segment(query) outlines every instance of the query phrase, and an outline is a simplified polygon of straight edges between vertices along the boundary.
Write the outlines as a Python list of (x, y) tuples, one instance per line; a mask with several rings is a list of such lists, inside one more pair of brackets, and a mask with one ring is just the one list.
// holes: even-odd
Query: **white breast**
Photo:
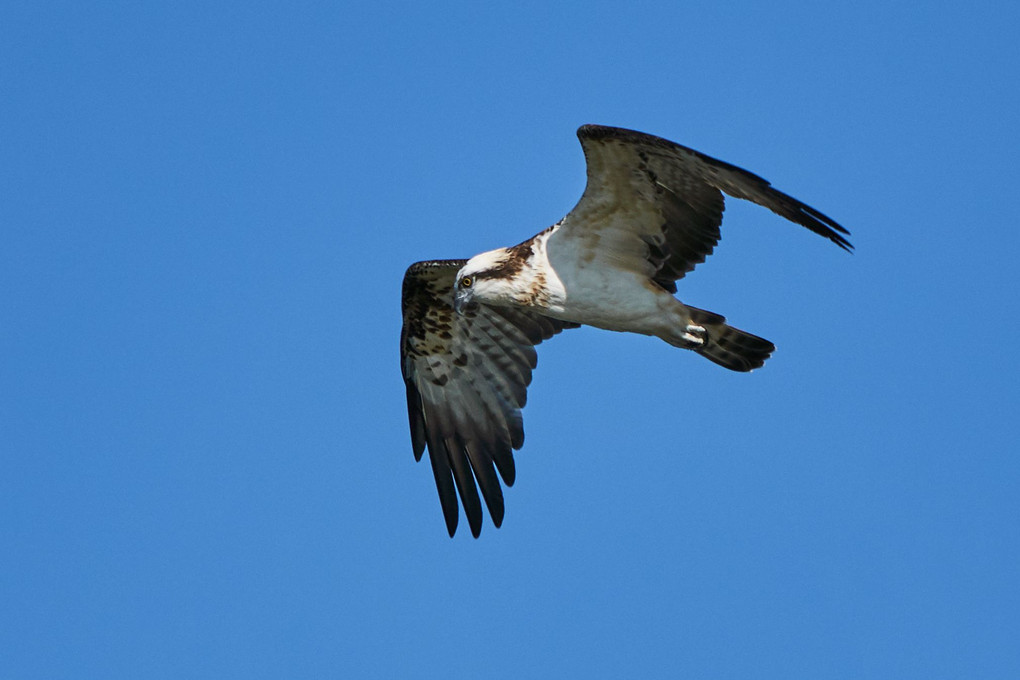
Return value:
[[(558, 226), (536, 238), (533, 257), (537, 268), (544, 272), (549, 295), (548, 314), (556, 318), (612, 330), (654, 334), (665, 324), (670, 324), (678, 302), (673, 296), (649, 283), (646, 274), (616, 266), (603, 253), (601, 257), (590, 257), (571, 242), (555, 238)], [(590, 248), (599, 244), (585, 244)]]

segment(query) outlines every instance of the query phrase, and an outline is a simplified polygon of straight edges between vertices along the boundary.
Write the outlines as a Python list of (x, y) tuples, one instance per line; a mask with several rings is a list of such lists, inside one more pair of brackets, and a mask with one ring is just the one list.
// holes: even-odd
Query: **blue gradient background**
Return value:
[[(1020, 468), (1018, 464), (1017, 143), (1020, 11), (1015, 3), (513, 3), (69, 3), (12, 1), (0, 18), (0, 678), (529, 678), (1020, 678)], [(762, 371), (738, 376), (654, 339), (581, 329), (544, 344), (525, 416), (527, 436), (503, 529), (447, 539), (428, 463), (412, 461), (397, 354), (401, 276), (415, 260), (463, 256), (525, 239), (569, 211), (584, 187), (584, 163), (573, 130), (589, 121), (656, 133), (754, 171), (852, 229), (853, 256), (759, 208), (731, 201), (718, 252), (681, 285), (680, 296), (778, 344), (778, 352)]]

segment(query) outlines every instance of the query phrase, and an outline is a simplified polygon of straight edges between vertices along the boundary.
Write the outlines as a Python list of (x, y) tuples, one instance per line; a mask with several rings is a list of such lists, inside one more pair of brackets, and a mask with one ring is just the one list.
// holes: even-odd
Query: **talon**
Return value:
[(688, 324), (681, 336), (685, 340), (695, 346), (700, 346), (705, 344), (706, 329), (702, 326), (694, 324)]

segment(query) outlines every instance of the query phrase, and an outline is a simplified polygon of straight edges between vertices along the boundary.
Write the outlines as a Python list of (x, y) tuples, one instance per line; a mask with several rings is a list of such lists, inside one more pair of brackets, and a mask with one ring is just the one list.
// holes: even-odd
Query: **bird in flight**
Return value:
[(673, 346), (688, 349), (727, 369), (745, 372), (762, 366), (775, 348), (771, 342), (728, 325), (723, 316), (682, 303), (675, 297), (677, 281), (705, 260), (719, 241), (725, 194), (756, 203), (850, 251), (849, 232), (826, 215), (777, 190), (761, 177), (668, 140), (626, 129), (585, 124), (577, 132), (587, 163), (587, 184), (579, 203), (559, 222), (516, 246), (488, 251), (468, 259), (420, 261), (407, 268), (402, 289), (401, 369), (405, 383), (413, 453), (419, 462), (427, 447), (448, 532), (452, 538), (458, 525), (458, 494), (474, 537), (479, 536), (483, 515), (479, 490), (496, 528), (504, 518), (504, 500), (499, 478), (509, 487), (515, 480), (514, 450), (522, 448), (524, 435), (521, 411), (537, 360), (535, 346), (562, 331), (582, 325), (659, 337)]

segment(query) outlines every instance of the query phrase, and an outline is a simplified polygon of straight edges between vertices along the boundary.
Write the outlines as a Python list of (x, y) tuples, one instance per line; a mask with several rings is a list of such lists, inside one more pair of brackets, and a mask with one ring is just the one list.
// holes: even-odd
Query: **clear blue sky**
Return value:
[[(1017, 162), (1020, 11), (1015, 3), (390, 3), (385, 2), (61, 3), (6, 1), (0, 18), (0, 678), (1020, 678), (1020, 503)], [(850, 228), (855, 256), (754, 206), (730, 202), (718, 251), (681, 285), (680, 296), (776, 343), (779, 351), (762, 371), (736, 375), (654, 339), (581, 329), (544, 344), (525, 416), (527, 435), (503, 528), (447, 538), (429, 466), (412, 460), (397, 353), (401, 275), (413, 260), (465, 256), (525, 239), (568, 212), (584, 188), (584, 162), (573, 131), (584, 122), (629, 127), (664, 136), (756, 172)]]

